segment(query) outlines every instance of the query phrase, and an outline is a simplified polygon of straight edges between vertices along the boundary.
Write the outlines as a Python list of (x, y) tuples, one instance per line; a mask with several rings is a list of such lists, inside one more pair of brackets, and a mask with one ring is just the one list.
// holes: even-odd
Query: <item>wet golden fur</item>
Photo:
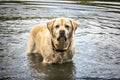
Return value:
[[(55, 18), (57, 19), (53, 19), (49, 21), (45, 24), (39, 24), (33, 27), (33, 28), (30, 32), (29, 38), (27, 44), (27, 53), (30, 54), (36, 53), (40, 54), (43, 58), (43, 63), (62, 63), (72, 61), (72, 58), (75, 52), (74, 40), (73, 37), (74, 33), (77, 28), (77, 23), (73, 20), (69, 18)], [(59, 40), (56, 39), (60, 36), (60, 32), (62, 29), (65, 33), (64, 36), (66, 37), (66, 41), (64, 38), (60, 38)], [(53, 50), (53, 45), (55, 46), (56, 49), (66, 50), (62, 52), (61, 52)], [(57, 26), (58, 24), (59, 26), (59, 27)], [(53, 43), (53, 44), (52, 46), (52, 41)]]

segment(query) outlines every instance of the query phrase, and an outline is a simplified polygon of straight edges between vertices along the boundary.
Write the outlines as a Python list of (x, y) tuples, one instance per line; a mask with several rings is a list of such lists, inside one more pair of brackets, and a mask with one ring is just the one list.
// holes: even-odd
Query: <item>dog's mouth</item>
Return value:
[(66, 41), (67, 40), (66, 36), (59, 36), (57, 39), (57, 41), (61, 42), (59, 41), (63, 40), (61, 41)]

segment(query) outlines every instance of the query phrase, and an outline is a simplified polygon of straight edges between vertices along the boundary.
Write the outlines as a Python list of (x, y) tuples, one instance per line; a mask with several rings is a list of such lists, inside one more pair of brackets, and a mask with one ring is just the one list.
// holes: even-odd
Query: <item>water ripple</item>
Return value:
[[(74, 0), (76, 1), (70, 0), (37, 0), (39, 1), (34, 0), (30, 0), (22, 1), (24, 0), (15, 1), (1, 0), (0, 3), (0, 58), (0, 79), (19, 80), (19, 79), (26, 80), (37, 80), (41, 79), (46, 80), (54, 80), (58, 79), (63, 80), (80, 80), (78, 79), (87, 80), (97, 80), (107, 80), (105, 79), (113, 80), (111, 79), (119, 80), (120, 76), (120, 56), (120, 4), (118, 0), (115, 0), (113, 3), (112, 0), (107, 1), (85, 0)], [(76, 53), (73, 59), (73, 62), (59, 65), (48, 65), (42, 64), (39, 56), (37, 55), (27, 57), (27, 54), (25, 52), (26, 48), (26, 44), (29, 33), (33, 26), (40, 23), (45, 23), (50, 19), (58, 17), (62, 17), (61, 16), (72, 18), (78, 21), (79, 27), (78, 27), (76, 32), (75, 33)]]

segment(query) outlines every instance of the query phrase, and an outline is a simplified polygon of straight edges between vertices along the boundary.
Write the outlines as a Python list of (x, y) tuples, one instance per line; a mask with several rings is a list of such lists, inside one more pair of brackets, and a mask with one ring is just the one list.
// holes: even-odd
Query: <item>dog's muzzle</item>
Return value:
[(59, 34), (59, 38), (58, 36), (57, 41), (61, 40), (60, 39), (60, 38), (64, 38), (65, 42), (67, 39), (65, 35), (65, 30), (60, 30)]

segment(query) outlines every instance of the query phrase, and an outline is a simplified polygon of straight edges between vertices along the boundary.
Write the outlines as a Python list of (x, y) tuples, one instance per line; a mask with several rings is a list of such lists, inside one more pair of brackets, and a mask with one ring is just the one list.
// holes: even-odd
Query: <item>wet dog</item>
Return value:
[(73, 19), (67, 18), (55, 18), (57, 19), (53, 19), (49, 21), (45, 24), (39, 24), (33, 27), (33, 28), (30, 32), (30, 33), (27, 45), (27, 53), (30, 54), (35, 53), (39, 53), (43, 58), (43, 63), (62, 63), (72, 61), (72, 58), (75, 52), (74, 38), (73, 38), (75, 30), (76, 30), (78, 25), (77, 24)]

